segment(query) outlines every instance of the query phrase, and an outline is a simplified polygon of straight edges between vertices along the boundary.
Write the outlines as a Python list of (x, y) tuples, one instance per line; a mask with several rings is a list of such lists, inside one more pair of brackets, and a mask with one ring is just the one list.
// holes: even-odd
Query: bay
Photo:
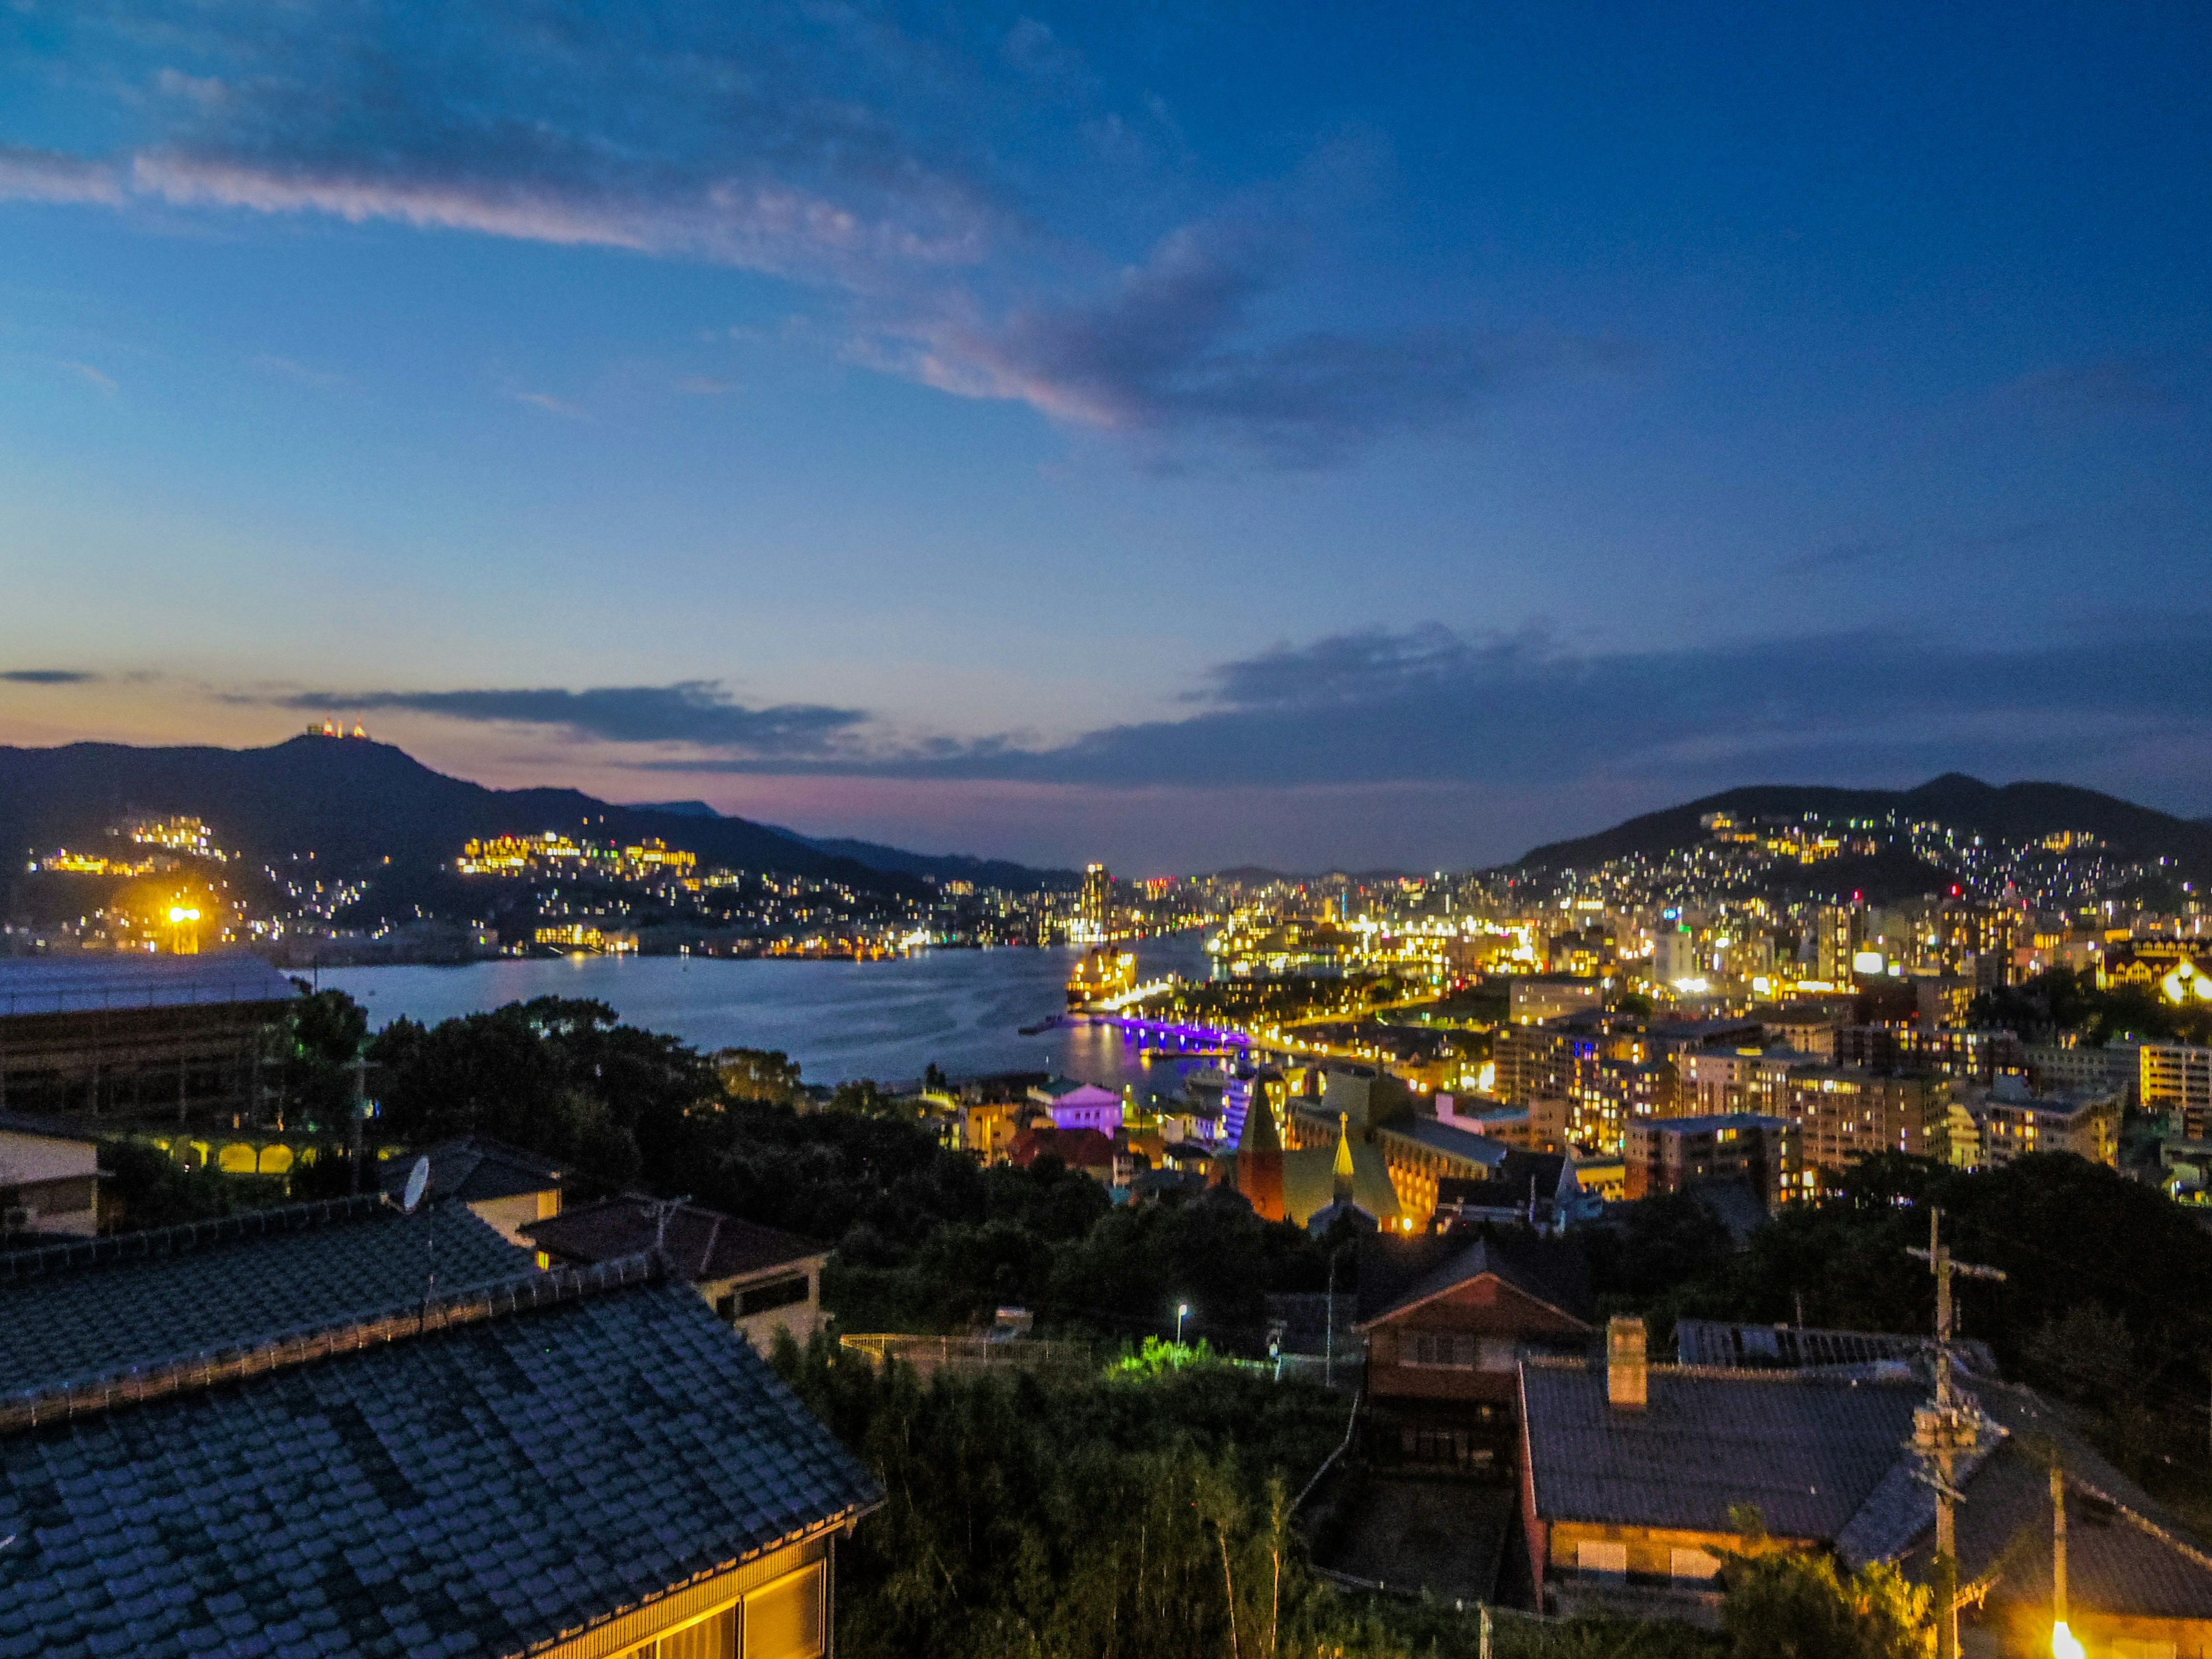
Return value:
[[(456, 966), (408, 965), (322, 969), (319, 982), (362, 1001), (376, 1030), (403, 1016), (426, 1024), (546, 995), (599, 1000), (629, 1024), (672, 1035), (704, 1051), (734, 1046), (781, 1050), (800, 1063), (804, 1081), (826, 1085), (866, 1077), (884, 1081), (916, 1079), (933, 1062), (954, 1078), (1006, 1071), (1052, 1071), (1119, 1090), (1124, 1084), (1169, 1088), (1180, 1068), (1146, 1064), (1136, 1044), (1111, 1026), (1079, 1024), (1024, 1037), (1018, 1030), (1064, 1010), (1066, 982), (1081, 951), (1073, 947), (935, 951), (877, 962), (612, 957), (494, 960)], [(1171, 973), (1203, 979), (1209, 969), (1202, 935), (1195, 931), (1136, 943), (1141, 977)]]

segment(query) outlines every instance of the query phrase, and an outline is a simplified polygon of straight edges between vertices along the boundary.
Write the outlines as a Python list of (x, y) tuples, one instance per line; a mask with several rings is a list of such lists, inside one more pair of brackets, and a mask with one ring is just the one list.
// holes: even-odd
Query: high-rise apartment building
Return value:
[(1803, 1166), (1835, 1173), (1864, 1157), (1884, 1151), (1938, 1158), (1946, 1156), (1951, 1086), (1938, 1076), (1882, 1074), (1848, 1066), (1808, 1066), (1790, 1073), (1787, 1087), (1787, 1114), (1799, 1130), (1799, 1152)]
[(2179, 1044), (2144, 1044), (2138, 1053), (2140, 1104), (2146, 1112), (2165, 1116), (2172, 1130), (2192, 1139), (2207, 1139), (2208, 1123), (2212, 1123), (2212, 1048)]
[(1084, 938), (1091, 942), (1100, 942), (1109, 937), (1113, 908), (1114, 879), (1109, 870), (1101, 862), (1086, 866), (1079, 896), (1078, 916)]
[(1853, 974), (1853, 957), (1857, 945), (1859, 917), (1856, 908), (1842, 905), (1822, 905), (1814, 910), (1814, 965), (1818, 979), (1829, 984), (1850, 985)]

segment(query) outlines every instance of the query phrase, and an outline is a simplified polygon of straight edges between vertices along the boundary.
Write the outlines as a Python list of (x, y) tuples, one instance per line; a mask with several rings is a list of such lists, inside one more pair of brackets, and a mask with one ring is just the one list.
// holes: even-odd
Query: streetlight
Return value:
[(1179, 1303), (1176, 1310), (1176, 1340), (1179, 1346), (1182, 1343), (1184, 1321), (1189, 1311), (1188, 1303)]

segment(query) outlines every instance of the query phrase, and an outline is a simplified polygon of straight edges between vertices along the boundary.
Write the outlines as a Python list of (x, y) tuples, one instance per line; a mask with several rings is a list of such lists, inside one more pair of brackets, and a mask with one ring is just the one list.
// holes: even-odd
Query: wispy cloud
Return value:
[(514, 401), (562, 418), (580, 422), (589, 422), (592, 417), (586, 410), (574, 403), (542, 392), (530, 391), (517, 391), (510, 394)]
[(21, 684), (48, 686), (70, 685), (90, 683), (100, 678), (90, 672), (54, 669), (20, 669), (0, 672), (0, 682)]
[(257, 355), (249, 361), (253, 368), (305, 386), (319, 390), (327, 390), (343, 384), (344, 377), (333, 372), (316, 368), (286, 356), (265, 353)]
[[(1191, 214), (1138, 259), (1052, 233), (990, 141), (994, 130), (1112, 132), (1114, 143), (1069, 151), (1069, 166), (1139, 169), (1183, 151), (1170, 114), (1155, 100), (1115, 109), (1080, 54), (1047, 22), (1022, 17), (995, 34), (854, 9), (779, 3), (720, 9), (664, 4), (564, 9), (501, 0), (429, 20), (389, 0), (281, 9), (142, 6), (91, 0), (80, 10), (85, 53), (156, 51), (160, 58), (106, 83), (155, 89), (127, 101), (137, 137), (111, 158), (0, 149), (0, 195), (118, 207), (330, 219), (713, 263), (799, 283), (830, 299), (852, 361), (963, 397), (1021, 402), (1062, 427), (1116, 435), (1151, 463), (1219, 441), (1275, 465), (1328, 465), (1392, 433), (1452, 425), (1519, 374), (1589, 353), (1529, 328), (1489, 331), (1455, 324), (1323, 330), (1299, 325), (1297, 246), (1313, 237), (1312, 202), (1288, 185)], [(1341, 174), (1330, 141), (1316, 138), (1314, 179)]]
[(788, 763), (731, 757), (655, 758), (644, 764), (665, 771), (819, 771), (915, 778), (990, 780), (1109, 788), (1468, 785), (1537, 790), (1627, 780), (1690, 792), (1729, 782), (1997, 766), (2065, 769), (2138, 746), (2212, 744), (2212, 714), (2197, 712), (2189, 665), (2201, 655), (2201, 638), (2176, 623), (2170, 637), (2012, 650), (1975, 648), (1885, 631), (1609, 653), (1580, 653), (1540, 632), (1472, 639), (1437, 626), (1339, 635), (1218, 665), (1185, 718), (1107, 726), (1045, 746), (1005, 738), (892, 750), (857, 743), (842, 753)]
[(2018, 554), (2049, 541), (2056, 526), (2049, 521), (2039, 520), (1975, 530), (1923, 530), (1840, 540), (1782, 561), (1778, 568), (1789, 573), (1816, 575), (1906, 563), (1980, 564)]
[(80, 362), (62, 360), (58, 366), (81, 379), (106, 397), (113, 398), (120, 389), (114, 379), (98, 368)]
[(860, 711), (805, 703), (755, 707), (741, 704), (714, 682), (694, 681), (665, 686), (434, 690), (308, 691), (264, 700), (296, 710), (335, 714), (400, 709), (461, 721), (551, 727), (579, 738), (617, 744), (686, 745), (731, 757), (799, 757), (823, 756), (866, 718)]
[(2087, 362), (2064, 364), (2021, 377), (2003, 390), (2004, 399), (2027, 406), (2069, 413), (2172, 414), (2191, 408), (2198, 400), (2204, 366), (2192, 356), (2179, 353), (2118, 355)]
[(126, 194), (114, 168), (106, 162), (49, 151), (0, 144), (0, 200), (121, 206)]
[(1269, 336), (1254, 325), (1261, 303), (1285, 285), (1295, 233), (1277, 222), (1230, 219), (1184, 226), (1163, 240), (1143, 264), (1123, 271), (1101, 295), (1071, 304), (1029, 304), (998, 319), (951, 310), (892, 329), (889, 343), (862, 343), (862, 359), (960, 396), (1025, 402), (1065, 424), (1134, 435), (1196, 431), (1226, 434), (1286, 465), (1324, 465), (1386, 432), (1458, 420), (1516, 374), (1576, 356), (1595, 362), (1616, 355), (1616, 348), (1461, 327), (1436, 327), (1382, 337), (1314, 331)]

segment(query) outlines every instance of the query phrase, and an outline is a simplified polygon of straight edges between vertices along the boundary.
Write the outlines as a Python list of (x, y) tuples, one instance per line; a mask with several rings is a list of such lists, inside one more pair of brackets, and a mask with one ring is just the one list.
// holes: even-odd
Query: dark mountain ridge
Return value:
[(301, 736), (266, 748), (246, 750), (78, 744), (48, 749), (0, 747), (0, 843), (19, 872), (18, 854), (67, 845), (96, 851), (111, 827), (129, 814), (192, 814), (210, 823), (220, 845), (271, 865), (312, 852), (319, 865), (342, 873), (379, 867), (388, 856), (399, 884), (450, 862), (470, 837), (556, 830), (611, 842), (657, 837), (696, 854), (702, 864), (819, 878), (875, 893), (917, 895), (927, 890), (916, 878), (823, 851), (744, 819), (642, 810), (603, 802), (573, 788), (494, 789), (434, 771), (394, 746), (362, 738)]
[(1593, 836), (1537, 846), (1513, 866), (1528, 871), (1585, 867), (1633, 855), (1654, 857), (1707, 839), (1700, 821), (1708, 813), (1729, 811), (1748, 817), (1796, 819), (1810, 811), (1828, 818), (1879, 818), (1893, 811), (2019, 843), (2063, 831), (2087, 831), (2100, 839), (2115, 856), (2136, 862), (2171, 857), (2194, 879), (2212, 876), (2212, 824), (2183, 818), (2088, 789), (2058, 783), (2024, 781), (1998, 787), (1954, 772), (1905, 792), (1808, 786), (1753, 786), (1735, 789), (1633, 818)]
[[(1079, 884), (1080, 876), (1073, 870), (1028, 866), (1012, 860), (984, 859), (965, 854), (928, 854), (858, 839), (812, 837), (781, 825), (762, 825), (774, 833), (831, 855), (853, 859), (877, 870), (911, 875), (934, 881), (966, 880), (979, 885), (1021, 891), (1069, 890)], [(723, 815), (708, 804), (696, 799), (638, 805), (632, 809), (691, 817), (717, 818)]]

